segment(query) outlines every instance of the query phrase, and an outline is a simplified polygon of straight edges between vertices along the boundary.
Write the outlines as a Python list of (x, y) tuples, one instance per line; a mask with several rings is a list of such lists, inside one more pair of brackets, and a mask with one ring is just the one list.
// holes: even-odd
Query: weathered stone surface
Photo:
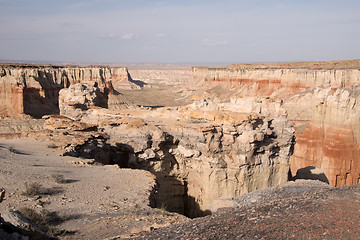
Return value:
[(100, 92), (99, 88), (95, 86), (91, 86), (86, 84), (77, 83), (72, 85), (68, 88), (59, 90), (59, 104), (60, 114), (66, 116), (72, 117), (74, 119), (79, 119), (83, 111), (95, 106), (100, 107), (107, 107), (107, 95)]
[(323, 170), (331, 185), (336, 186), (358, 184), (360, 180), (360, 111), (358, 104), (360, 99), (360, 90), (358, 86), (348, 88), (344, 88), (335, 90), (331, 89), (317, 89), (311, 94), (298, 95), (288, 101), (288, 106), (296, 106), (299, 101), (308, 105), (307, 112), (308, 113), (293, 117), (295, 123), (298, 130), (296, 136), (297, 137), (295, 151), (291, 159), (291, 167), (293, 174), (299, 169), (308, 166), (314, 166)]
[(108, 106), (116, 108), (122, 101), (118, 99), (119, 95), (118, 90), (122, 88), (140, 88), (131, 78), (126, 68), (92, 67), (73, 67), (51, 66), (36, 66), (28, 65), (22, 66), (2, 65), (0, 68), (0, 117), (18, 117), (23, 114), (27, 114), (33, 117), (39, 118), (44, 115), (55, 114), (59, 113), (58, 99), (60, 90), (74, 84), (79, 83), (94, 85), (96, 83), (101, 92), (106, 94), (110, 94)]
[(356, 85), (360, 80), (360, 69), (328, 69), (276, 68), (265, 68), (261, 69), (255, 68), (244, 68), (238, 69), (233, 67), (227, 68), (198, 68), (194, 67), (192, 77), (190, 81), (196, 86), (195, 90), (201, 86), (214, 94), (219, 90), (230, 90), (229, 92), (219, 91), (226, 96), (235, 93), (239, 93), (243, 96), (253, 96), (256, 92), (258, 96), (290, 96), (310, 88), (315, 89), (316, 87), (327, 88), (336, 88), (350, 87)]
[(170, 239), (360, 239), (358, 222), (360, 221), (359, 211), (360, 191), (360, 185), (346, 186), (335, 188), (318, 181), (298, 180), (294, 182), (290, 182), (281, 187), (252, 192), (235, 199), (229, 199), (228, 205), (237, 207), (232, 207), (220, 209), (212, 215), (173, 225), (138, 234), (130, 239), (147, 239), (152, 240), (165, 238)]
[(11, 226), (13, 226), (19, 230), (21, 234), (29, 236), (33, 239), (50, 239), (50, 237), (45, 234), (36, 224), (25, 217), (23, 215), (20, 211), (16, 210), (9, 209), (7, 210), (1, 214), (1, 216), (5, 222)]
[[(314, 166), (323, 170), (331, 185), (336, 186), (355, 184), (360, 183), (360, 139), (359, 98), (360, 66), (359, 61), (342, 61), (325, 63), (255, 64), (233, 65), (227, 68), (193, 68), (193, 75), (188, 84), (189, 88), (198, 95), (213, 96), (222, 99), (229, 99), (234, 96), (243, 97), (254, 96), (279, 99), (284, 102), (283, 106), (288, 113), (288, 118), (296, 125), (296, 144), (290, 161), (292, 174), (295, 175), (298, 169), (310, 166)], [(254, 106), (238, 101), (238, 108), (248, 109)]]
[[(240, 100), (254, 106), (245, 110), (236, 106), (236, 98), (229, 103), (220, 102), (209, 100), (200, 100), (191, 105), (183, 107), (152, 110), (140, 109), (125, 109), (116, 113), (110, 111), (106, 109), (87, 109), (80, 118), (81, 124), (97, 124), (97, 129), (108, 135), (101, 138), (89, 138), (89, 135), (95, 136), (95, 132), (88, 132), (86, 136), (80, 135), (79, 140), (71, 140), (76, 143), (70, 147), (68, 143), (65, 152), (85, 157), (94, 157), (98, 161), (105, 163), (116, 163), (121, 166), (146, 169), (155, 174), (159, 183), (158, 206), (165, 205), (168, 209), (193, 216), (200, 216), (208, 213), (212, 208), (213, 202), (220, 198), (227, 197), (231, 198), (253, 190), (282, 185), (288, 180), (289, 158), (292, 152), (293, 138), (293, 127), (286, 119), (286, 113), (281, 106), (281, 102), (267, 99), (262, 100), (249, 98)], [(78, 134), (68, 130), (65, 138), (69, 137), (75, 139)], [(58, 140), (63, 137), (54, 132), (50, 134)], [(52, 130), (60, 128), (54, 126)]]

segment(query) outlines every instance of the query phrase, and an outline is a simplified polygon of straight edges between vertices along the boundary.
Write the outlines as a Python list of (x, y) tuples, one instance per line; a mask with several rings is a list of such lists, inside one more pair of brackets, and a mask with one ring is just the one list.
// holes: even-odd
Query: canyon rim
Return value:
[[(33, 140), (49, 143), (48, 148), (87, 166), (108, 165), (120, 166), (117, 170), (137, 173), (146, 186), (138, 193), (144, 208), (148, 205), (193, 218), (208, 215), (220, 208), (234, 206), (234, 199), (252, 191), (284, 186), (289, 180), (302, 178), (320, 180), (336, 187), (360, 183), (360, 112), (359, 104), (360, 60), (348, 61), (289, 63), (237, 64), (226, 67), (206, 67), (149, 69), (101, 66), (66, 66), (11, 64), (0, 64), (0, 135), (2, 139)], [(16, 198), (20, 190), (15, 190), (7, 201)], [(11, 177), (4, 169), (1, 173), (4, 180)]]

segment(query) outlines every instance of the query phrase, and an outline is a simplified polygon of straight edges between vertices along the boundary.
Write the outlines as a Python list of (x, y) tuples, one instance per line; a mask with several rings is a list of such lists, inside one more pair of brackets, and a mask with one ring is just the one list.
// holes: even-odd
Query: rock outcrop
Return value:
[(48, 114), (59, 114), (58, 98), (60, 90), (74, 84), (79, 83), (94, 85), (96, 83), (101, 92), (109, 96), (108, 106), (111, 108), (117, 108), (122, 102), (126, 102), (117, 91), (122, 88), (140, 88), (131, 78), (126, 68), (92, 67), (39, 66), (33, 65), (13, 65), (5, 64), (0, 66), (0, 117), (18, 117), (25, 114), (38, 118)]
[[(291, 159), (291, 168), (293, 173), (302, 168), (309, 166), (313, 166), (322, 169), (329, 180), (329, 183), (334, 186), (351, 185), (360, 183), (360, 111), (359, 103), (360, 99), (360, 90), (358, 86), (354, 86), (349, 88), (343, 88), (335, 90), (329, 88), (325, 89), (318, 88), (311, 92), (298, 94), (289, 99), (287, 104), (289, 109), (294, 109), (288, 115), (295, 123), (297, 131), (295, 152)], [(298, 105), (303, 102), (304, 106), (298, 108), (298, 113), (294, 107)]]
[(284, 100), (284, 107), (288, 113), (288, 118), (296, 125), (296, 143), (293, 155), (291, 159), (291, 168), (293, 175), (301, 168), (313, 166), (323, 170), (331, 185), (336, 186), (356, 184), (360, 182), (360, 141), (359, 94), (358, 85), (360, 81), (360, 61), (340, 61), (340, 62), (261, 64), (232, 65), (227, 68), (207, 68), (203, 67), (193, 68), (193, 76), (188, 83), (188, 88), (196, 94), (214, 97), (225, 100), (234, 96), (243, 97), (254, 96)]
[[(14, 237), (14, 239), (29, 239), (29, 236), (31, 239), (50, 239), (50, 237), (46, 235), (46, 233), (45, 233), (41, 230), (41, 228), (33, 222), (25, 217), (20, 211), (17, 210), (8, 209), (4, 213), (2, 213), (0, 218), (0, 222), (4, 222), (4, 225), (7, 226), (7, 228), (11, 228), (13, 232), (19, 232), (21, 235), (15, 235), (14, 234), (12, 236), (19, 236), (19, 238), (16, 238)], [(27, 237), (20, 237), (22, 235)]]
[(126, 108), (130, 107), (129, 102), (120, 98), (120, 96), (116, 97), (121, 100), (120, 104), (115, 105), (114, 101), (109, 101), (109, 97), (112, 98), (117, 98), (113, 95), (110, 95), (101, 91), (96, 85), (92, 86), (88, 84), (77, 83), (72, 85), (68, 88), (61, 89), (59, 92), (59, 105), (60, 115), (63, 115), (71, 117), (74, 119), (80, 119), (83, 113), (90, 108), (98, 107), (105, 108), (109, 108), (113, 110), (121, 108)]
[[(283, 185), (288, 179), (289, 157), (292, 153), (293, 139), (293, 128), (286, 118), (286, 113), (281, 105), (281, 101), (275, 101), (264, 99), (246, 98), (248, 99), (234, 99), (230, 102), (223, 103), (207, 100), (200, 100), (189, 106), (174, 108), (160, 108), (156, 110), (140, 109), (125, 109), (116, 113), (110, 111), (106, 109), (90, 108), (80, 115), (81, 127), (76, 124), (64, 123), (65, 127), (61, 127), (59, 123), (62, 119), (51, 117), (46, 120), (47, 124), (46, 128), (52, 131), (50, 135), (59, 142), (61, 138), (72, 139), (72, 141), (65, 140), (66, 145), (65, 154), (93, 158), (103, 163), (116, 163), (123, 167), (139, 168), (148, 170), (156, 176), (158, 184), (157, 205), (192, 217), (206, 215), (214, 209), (214, 202), (221, 197), (229, 198), (238, 196), (250, 191)], [(83, 125), (85, 130), (89, 126), (97, 126), (92, 131), (82, 135), (78, 131)], [(238, 108), (239, 101), (249, 108)], [(74, 132), (69, 129), (70, 125), (75, 126)], [(69, 142), (75, 143), (70, 147)], [(73, 117), (71, 113), (67, 116)]]
[(359, 223), (360, 219), (358, 212), (360, 197), (360, 186), (358, 185), (335, 188), (318, 181), (298, 180), (294, 182), (289, 182), (284, 187), (251, 192), (236, 199), (229, 199), (234, 207), (221, 209), (212, 215), (173, 225), (138, 234), (130, 239), (202, 239), (360, 239)]

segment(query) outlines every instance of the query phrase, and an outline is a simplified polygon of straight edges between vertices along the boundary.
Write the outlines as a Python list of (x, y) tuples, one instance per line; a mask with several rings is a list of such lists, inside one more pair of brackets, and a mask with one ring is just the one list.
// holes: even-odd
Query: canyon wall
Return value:
[(111, 93), (110, 104), (116, 106), (118, 102), (115, 97), (119, 95), (116, 90), (123, 88), (140, 88), (132, 80), (126, 68), (92, 67), (67, 67), (57, 66), (13, 65), (0, 65), (0, 117), (18, 117), (26, 114), (36, 118), (49, 114), (59, 114), (59, 109), (58, 102), (59, 92), (62, 88), (66, 88), (75, 83), (86, 83), (95, 84), (105, 94)]
[(228, 68), (219, 68), (193, 67), (193, 77), (188, 81), (188, 88), (192, 94), (210, 96), (224, 100), (229, 99), (233, 96), (242, 97), (255, 96), (282, 100), (288, 113), (288, 117), (295, 125), (296, 144), (293, 155), (290, 160), (292, 173), (294, 176), (299, 169), (311, 166), (319, 168), (323, 171), (331, 185), (336, 186), (356, 184), (360, 182), (360, 108), (359, 101), (360, 65), (358, 61), (350, 66), (342, 67), (341, 62), (337, 65), (319, 67), (315, 64), (309, 63), (305, 66), (288, 66), (274, 65), (270, 66), (252, 65), (233, 65)]
[(188, 80), (191, 74), (191, 68), (189, 67), (182, 67), (184, 68), (164, 69), (139, 69), (129, 68), (129, 70), (133, 79), (140, 80), (146, 83), (147, 84), (151, 84), (152, 87), (160, 84), (163, 85), (174, 85), (181, 84), (187, 80)]
[[(60, 97), (71, 96), (63, 103), (65, 111), (61, 112), (66, 116), (50, 116), (46, 121), (46, 129), (50, 130), (50, 136), (55, 139), (57, 145), (64, 148), (65, 154), (91, 158), (105, 164), (117, 164), (123, 167), (146, 169), (155, 175), (158, 185), (156, 192), (156, 206), (194, 217), (206, 215), (220, 207), (218, 200), (222, 198), (233, 198), (247, 192), (270, 187), (280, 186), (288, 181), (289, 161), (293, 146), (293, 128), (286, 118), (286, 112), (282, 107), (281, 101), (251, 98), (236, 99), (223, 103), (203, 99), (183, 107), (148, 109), (125, 109), (116, 112), (101, 108), (74, 108), (74, 102), (78, 103), (78, 97), (88, 93), (88, 105), (95, 105), (95, 98), (90, 96), (93, 90), (83, 86), (81, 94), (74, 94), (73, 88), (79, 88), (79, 85), (60, 91)], [(243, 104), (249, 107), (238, 112), (238, 104)]]

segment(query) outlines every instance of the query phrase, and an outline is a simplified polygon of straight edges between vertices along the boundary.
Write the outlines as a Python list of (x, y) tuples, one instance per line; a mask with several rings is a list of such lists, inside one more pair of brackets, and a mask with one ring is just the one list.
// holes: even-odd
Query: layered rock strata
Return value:
[(296, 126), (296, 143), (293, 156), (290, 161), (293, 175), (301, 168), (313, 166), (323, 170), (331, 185), (336, 186), (356, 184), (360, 182), (360, 135), (359, 94), (358, 85), (360, 81), (360, 61), (303, 63), (275, 64), (255, 64), (233, 65), (227, 68), (207, 68), (203, 67), (193, 68), (193, 75), (188, 84), (189, 89), (199, 95), (211, 96), (225, 100), (233, 96), (243, 97), (250, 96), (269, 97), (275, 99), (280, 99), (284, 101), (284, 107), (288, 113), (288, 117)]
[[(81, 116), (81, 125), (70, 118), (58, 117), (49, 117), (46, 121), (46, 128), (51, 130), (51, 136), (56, 139), (58, 143), (64, 142), (64, 151), (72, 156), (93, 157), (103, 163), (114, 163), (124, 167), (147, 169), (156, 175), (158, 184), (156, 205), (165, 207), (169, 210), (185, 214), (192, 217), (205, 215), (209, 213), (215, 208), (214, 203), (220, 197), (229, 198), (238, 196), (249, 191), (282, 185), (288, 180), (289, 158), (292, 152), (293, 140), (293, 128), (286, 118), (286, 114), (279, 101), (264, 100), (247, 98), (248, 99), (234, 99), (226, 104), (207, 100), (200, 100), (189, 106), (176, 108), (163, 108), (155, 110), (143, 109), (125, 109), (115, 113), (105, 109), (93, 108), (85, 110)], [(246, 109), (237, 107), (240, 103), (250, 107)], [(83, 128), (86, 134), (79, 132)]]
[(102, 93), (109, 95), (109, 100), (108, 107), (115, 108), (125, 101), (121, 97), (117, 90), (123, 88), (141, 88), (133, 82), (126, 68), (92, 67), (65, 67), (59, 66), (11, 65), (0, 65), (0, 117), (18, 117), (25, 114), (38, 118), (47, 114), (59, 114), (59, 109), (58, 102), (59, 92), (62, 88), (66, 88), (75, 83), (88, 83), (92, 85), (96, 84)]
[(191, 68), (189, 67), (182, 67), (184, 68), (176, 69), (178, 68), (170, 69), (134, 69), (132, 68), (129, 70), (133, 79), (138, 79), (146, 83), (145, 87), (150, 85), (148, 84), (151, 84), (151, 88), (152, 87), (157, 84), (166, 85), (174, 85), (181, 84), (187, 80), (188, 80), (191, 74)]

